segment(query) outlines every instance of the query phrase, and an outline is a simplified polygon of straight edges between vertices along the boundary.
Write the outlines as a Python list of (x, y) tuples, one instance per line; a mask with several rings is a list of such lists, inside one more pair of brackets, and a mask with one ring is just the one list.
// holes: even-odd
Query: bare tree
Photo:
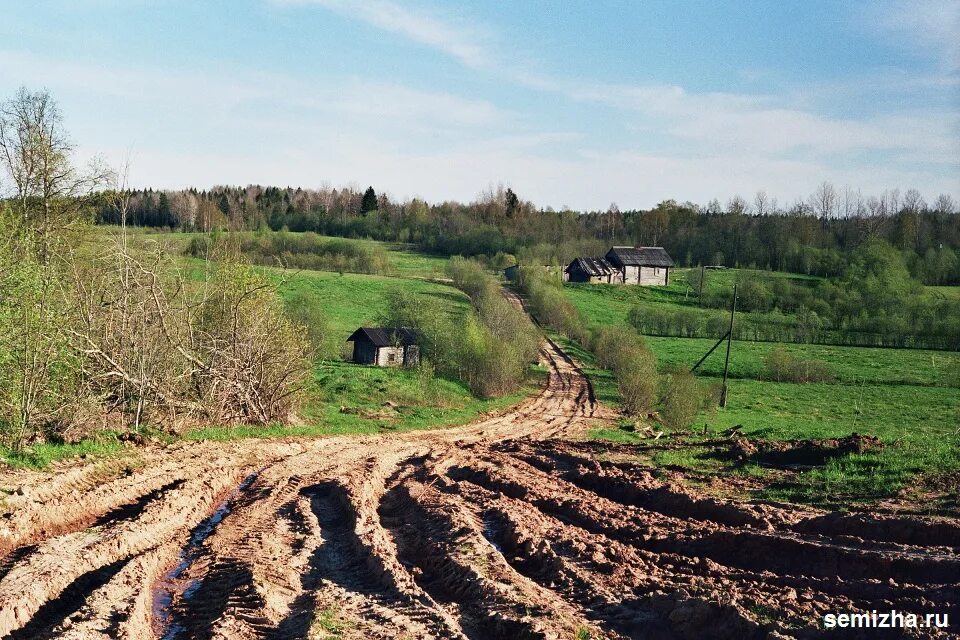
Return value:
[(940, 194), (934, 202), (933, 209), (937, 214), (946, 215), (953, 214), (956, 210), (956, 204), (953, 199), (949, 194)]
[(769, 199), (765, 190), (760, 190), (755, 194), (754, 201), (754, 208), (757, 214), (761, 216), (766, 215), (769, 211)]
[(814, 212), (822, 218), (827, 218), (832, 216), (835, 212), (837, 197), (836, 190), (832, 183), (824, 180), (818, 187), (810, 199), (810, 205)]

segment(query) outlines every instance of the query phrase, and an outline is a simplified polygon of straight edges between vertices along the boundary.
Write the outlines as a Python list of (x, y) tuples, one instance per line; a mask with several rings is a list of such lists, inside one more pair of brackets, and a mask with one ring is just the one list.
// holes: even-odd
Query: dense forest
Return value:
[[(944, 193), (930, 203), (914, 188), (902, 193), (895, 189), (869, 198), (848, 188), (839, 189), (825, 182), (808, 198), (783, 208), (761, 191), (749, 202), (736, 195), (723, 206), (716, 199), (704, 205), (668, 200), (651, 209), (620, 211), (614, 204), (604, 211), (581, 212), (540, 208), (518, 197), (509, 187), (488, 190), (471, 203), (447, 202), (431, 204), (419, 199), (396, 202), (370, 188), (362, 192), (351, 188), (317, 190), (253, 186), (171, 191), (136, 190), (130, 199), (129, 221), (134, 225), (188, 231), (223, 229), (313, 231), (320, 234), (413, 243), (428, 251), (449, 255), (483, 255), (510, 254), (527, 263), (564, 264), (577, 255), (603, 253), (610, 244), (663, 245), (678, 263), (690, 266), (704, 264), (763, 268), (831, 277), (843, 274), (850, 252), (870, 240), (883, 240), (902, 252), (912, 276), (930, 285), (960, 284), (960, 218), (954, 198)], [(98, 223), (118, 224), (116, 211), (105, 193), (101, 203), (93, 203)]]

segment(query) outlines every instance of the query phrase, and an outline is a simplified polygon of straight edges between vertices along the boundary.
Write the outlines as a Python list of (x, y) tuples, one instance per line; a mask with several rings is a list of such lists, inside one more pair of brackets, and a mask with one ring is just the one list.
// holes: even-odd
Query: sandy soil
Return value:
[[(0, 522), (0, 637), (9, 638), (736, 638), (879, 637), (873, 630), (817, 630), (823, 613), (880, 610), (949, 613), (955, 635), (960, 618), (960, 526), (956, 520), (837, 513), (713, 498), (629, 462), (629, 447), (577, 442), (574, 436), (604, 418), (585, 377), (555, 345), (546, 342), (541, 355), (551, 374), (543, 392), (513, 409), (456, 429), (366, 437), (180, 444), (144, 450), (137, 468), (110, 467), (112, 463), (79, 464), (56, 472), (7, 474), (0, 483), (20, 487), (4, 501)], [(949, 637), (950, 631), (921, 630), (914, 637)]]

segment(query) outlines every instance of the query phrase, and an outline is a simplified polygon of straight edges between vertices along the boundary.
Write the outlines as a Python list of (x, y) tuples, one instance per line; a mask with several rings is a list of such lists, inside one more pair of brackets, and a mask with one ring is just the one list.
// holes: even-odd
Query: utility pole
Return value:
[(729, 327), (727, 338), (727, 346), (723, 378), (720, 406), (727, 407), (728, 385), (728, 372), (734, 324), (734, 319), (737, 302), (737, 286), (735, 283), (733, 291), (733, 299), (732, 303)]
[(702, 299), (703, 291), (705, 275), (705, 265), (701, 265), (701, 275), (699, 285), (699, 290), (698, 295), (701, 301)]

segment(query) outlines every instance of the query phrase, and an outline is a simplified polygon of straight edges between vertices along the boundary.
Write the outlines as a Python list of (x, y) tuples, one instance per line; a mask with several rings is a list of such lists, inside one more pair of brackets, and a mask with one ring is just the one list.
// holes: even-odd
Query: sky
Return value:
[(891, 188), (918, 188), (930, 202), (941, 192), (960, 200), (960, 0), (869, 1), (544, 0), (455, 2), (436, 0), (4, 0), (0, 5), (0, 97), (9, 97), (21, 86), (48, 89), (59, 103), (80, 160), (99, 154), (115, 166), (129, 157), (132, 185), (170, 188), (257, 184), (310, 187), (371, 185), (395, 199), (470, 200), (501, 183), (539, 206), (583, 210), (645, 208), (670, 198), (701, 203), (764, 190), (785, 206), (812, 193), (823, 180), (874, 195)]

